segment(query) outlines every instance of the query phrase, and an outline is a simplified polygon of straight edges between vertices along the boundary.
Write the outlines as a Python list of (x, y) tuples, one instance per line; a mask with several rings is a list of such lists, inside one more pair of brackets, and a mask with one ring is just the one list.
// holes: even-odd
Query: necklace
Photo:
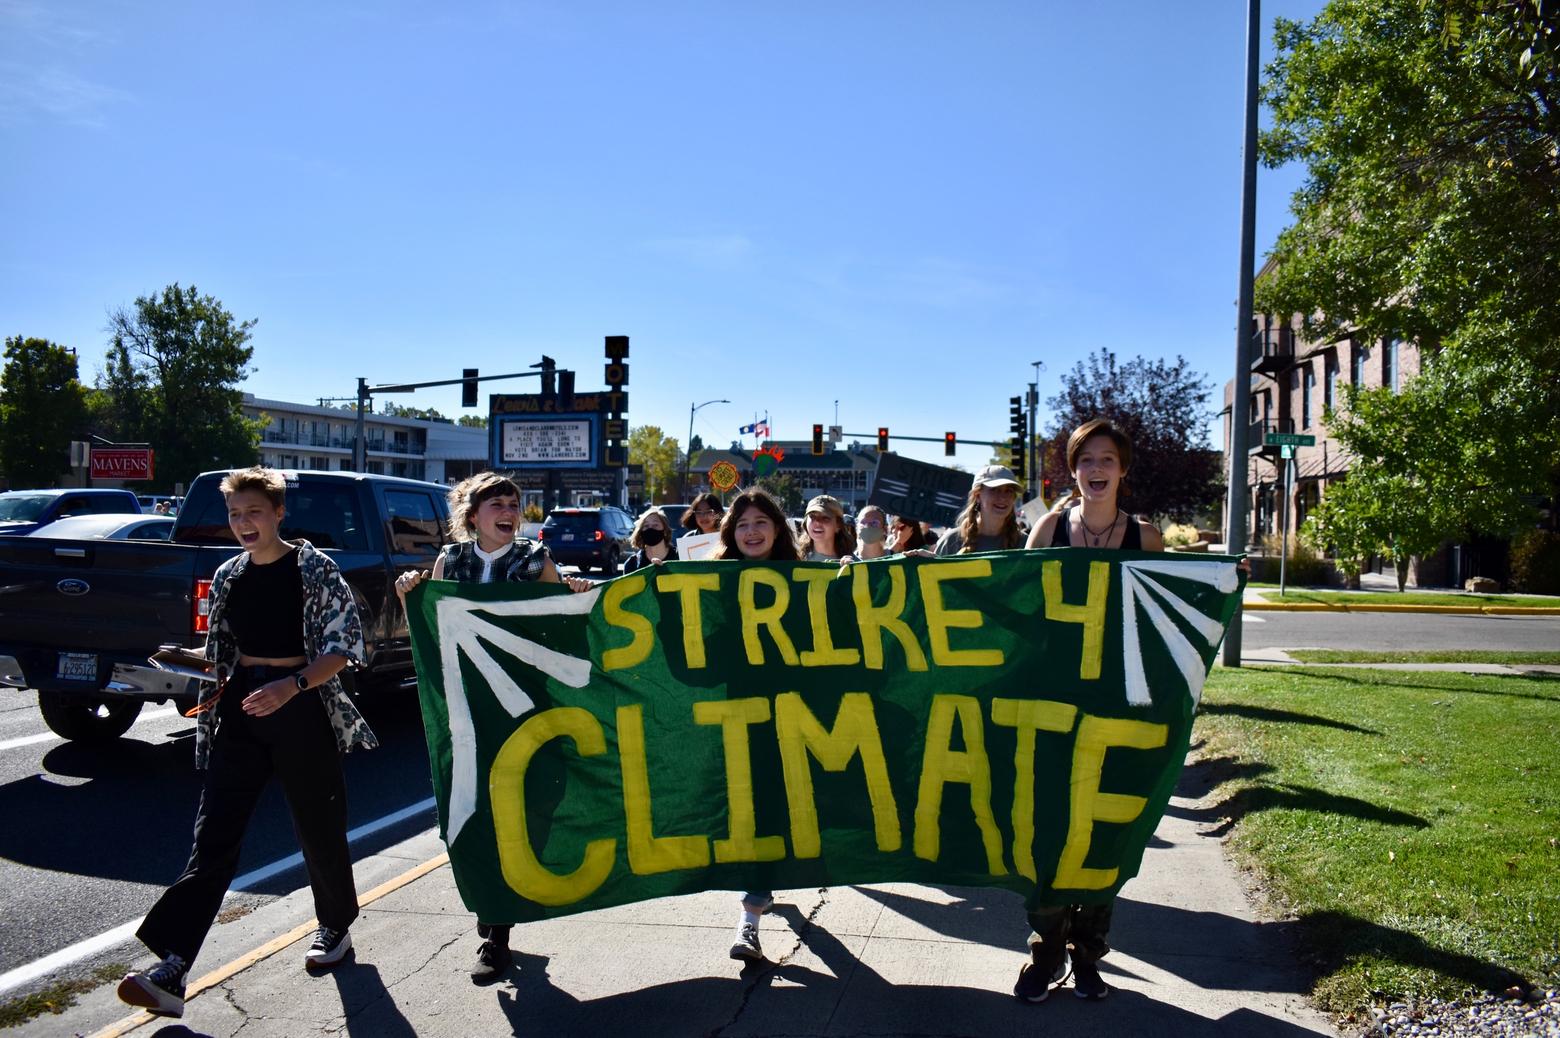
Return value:
[(1096, 532), (1086, 524), (1081, 508), (1079, 512), (1079, 518), (1080, 524), (1092, 539), (1092, 546), (1099, 547), (1102, 540), (1108, 537), (1119, 522), (1121, 514), (1119, 507), (1112, 521), (1104, 530)]

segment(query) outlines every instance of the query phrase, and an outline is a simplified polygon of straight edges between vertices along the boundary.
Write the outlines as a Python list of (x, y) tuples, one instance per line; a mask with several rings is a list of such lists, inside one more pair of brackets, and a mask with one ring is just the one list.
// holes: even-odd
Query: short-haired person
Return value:
[(630, 537), (630, 544), (637, 550), (623, 563), (623, 574), (631, 573), (644, 566), (669, 561), (676, 561), (678, 557), (669, 522), (664, 512), (658, 507), (652, 506), (644, 511), (637, 520)]
[(718, 533), (724, 511), (720, 498), (712, 492), (705, 492), (697, 496), (681, 518), (681, 524), (687, 533), (700, 534)]
[(954, 526), (944, 533), (934, 549), (937, 556), (1015, 549), (1024, 545), (1023, 536), (1017, 521), (1017, 497), (1021, 486), (1010, 469), (999, 465), (990, 465), (981, 469), (973, 478), (969, 497)]
[[(544, 544), (516, 536), (521, 517), (519, 489), (510, 478), (486, 470), (457, 483), (448, 493), (450, 543), (441, 550), (431, 573), (431, 579), (470, 583), (523, 582), (565, 583), (574, 591), (587, 590), (594, 585), (577, 577), (562, 578)], [(513, 962), (509, 942), (512, 925), (478, 922), (477, 962), (468, 972), (474, 984), (487, 984), (500, 978)], [(398, 576), (394, 587), (404, 606), (405, 595), (430, 575), (413, 569)]]
[[(780, 504), (764, 489), (753, 487), (739, 493), (727, 511), (720, 528), (721, 544), (714, 557), (718, 560), (780, 561), (800, 561), (797, 543), (790, 534), (790, 528)], [(760, 917), (773, 906), (772, 890), (744, 892), (741, 899), (741, 914), (730, 956), (735, 959), (754, 961), (764, 958), (758, 934)]]
[(856, 547), (856, 532), (847, 524), (843, 503), (829, 495), (818, 495), (809, 501), (805, 509), (803, 533), (798, 540), (798, 552), (807, 561), (835, 561), (853, 553)]
[(221, 482), (230, 529), (242, 551), (219, 567), (211, 580), (207, 656), (221, 684), (200, 683), (195, 746), (197, 767), (205, 771), (191, 854), (184, 872), (147, 913), (136, 935), (161, 961), (152, 968), (127, 974), (117, 989), (121, 1000), (160, 1015), (182, 1017), (188, 969), (199, 953), (235, 872), (244, 835), (256, 804), (273, 775), (279, 776), (308, 873), (319, 926), (305, 955), (305, 967), (323, 968), (338, 964), (351, 948), (349, 928), (359, 913), (346, 830), (346, 791), (339, 753), (376, 747), (377, 741), (336, 676), (345, 668), (364, 665), (365, 645), (352, 591), (332, 560), (304, 540), (288, 543), (278, 533), (285, 516), (286, 483), (277, 471), (256, 467), (230, 473)]

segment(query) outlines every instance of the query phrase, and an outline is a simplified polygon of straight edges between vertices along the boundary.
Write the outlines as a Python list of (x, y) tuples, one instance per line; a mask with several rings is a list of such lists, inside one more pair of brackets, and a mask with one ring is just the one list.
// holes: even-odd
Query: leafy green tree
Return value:
[(1355, 474), (1384, 489), (1397, 486), (1440, 517), (1400, 518), (1400, 523), (1502, 535), (1533, 521), (1532, 501), (1560, 491), (1560, 306), (1560, 62), (1560, 7), (1551, 0), (1332, 0), (1312, 22), (1278, 22), (1276, 55), (1262, 89), (1273, 119), (1261, 142), (1267, 164), (1303, 163), (1307, 179), (1292, 201), (1295, 223), (1281, 234), (1272, 254), (1277, 263), (1258, 286), (1258, 308), (1268, 313), (1301, 313), (1312, 341), (1395, 338), (1417, 341), (1427, 357), (1421, 377), (1405, 383), (1397, 405), (1363, 395), (1343, 427), (1356, 458)]
[(804, 502), (801, 489), (793, 475), (782, 471), (776, 471), (767, 476), (755, 481), (754, 485), (764, 488), (778, 500), (788, 515), (795, 515), (801, 511)]
[(420, 408), (397, 404), (393, 402), (385, 402), (381, 408), (381, 413), (387, 416), (450, 423), (450, 419), (434, 408)]
[(109, 411), (121, 440), (148, 442), (156, 452), (156, 489), (166, 489), (207, 469), (254, 464), (263, 422), (244, 418), (241, 410), (242, 394), (238, 387), (254, 354), (249, 342), (254, 320), (239, 322), (215, 298), (176, 284), (110, 313), (111, 344), (100, 386), (109, 397)]
[(642, 425), (631, 429), (627, 443), (629, 463), (644, 466), (646, 490), (654, 504), (662, 502), (675, 492), (682, 458), (678, 441), (667, 437), (658, 425)]
[(69, 469), (70, 440), (85, 437), (87, 425), (86, 391), (78, 379), (78, 365), (74, 351), (44, 339), (16, 336), (5, 340), (4, 367), (0, 372), (0, 468), (13, 488), (53, 487), (59, 475)]
[(480, 428), (484, 429), (488, 427), (488, 420), (487, 416), (481, 415), (461, 415), (456, 421), (457, 426), (465, 428)]
[(1041, 444), (1044, 474), (1053, 480), (1053, 494), (1072, 483), (1066, 468), (1066, 442), (1073, 429), (1090, 420), (1105, 417), (1133, 440), (1133, 455), (1123, 507), (1140, 514), (1186, 521), (1213, 506), (1223, 491), (1218, 455), (1207, 444), (1209, 384), (1205, 377), (1188, 369), (1179, 355), (1173, 362), (1137, 357), (1119, 365), (1113, 352), (1102, 348), (1062, 376), (1062, 392), (1047, 400), (1051, 420)]

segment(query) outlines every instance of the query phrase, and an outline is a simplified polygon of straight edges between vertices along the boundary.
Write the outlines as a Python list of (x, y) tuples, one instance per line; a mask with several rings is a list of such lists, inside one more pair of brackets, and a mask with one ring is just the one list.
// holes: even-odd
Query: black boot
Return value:
[(512, 965), (513, 959), (508, 944), (510, 927), (506, 925), (498, 926), (479, 924), (478, 932), (484, 939), (478, 949), (476, 962), (469, 972), (472, 982), (479, 985), (489, 984), (499, 979)]

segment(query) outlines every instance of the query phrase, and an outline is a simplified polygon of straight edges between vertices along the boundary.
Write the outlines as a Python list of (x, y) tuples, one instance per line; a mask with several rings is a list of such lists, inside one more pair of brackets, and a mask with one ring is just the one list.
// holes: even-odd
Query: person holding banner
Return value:
[(808, 502), (805, 511), (804, 533), (798, 540), (798, 551), (806, 561), (836, 561), (853, 553), (856, 547), (856, 534), (846, 523), (843, 503), (829, 495), (819, 495)]
[[(789, 562), (801, 561), (797, 544), (790, 534), (787, 519), (779, 503), (765, 490), (755, 487), (743, 491), (734, 499), (720, 526), (721, 546), (714, 557), (719, 560), (782, 561)], [(729, 953), (732, 959), (755, 961), (764, 958), (759, 937), (760, 917), (773, 906), (772, 891), (747, 891), (742, 895), (736, 936)]]
[[(590, 590), (594, 585), (578, 577), (561, 577), (545, 545), (516, 536), (521, 513), (518, 487), (508, 478), (490, 471), (468, 477), (450, 490), (448, 529), (453, 541), (441, 551), (432, 569), (431, 579), (475, 583), (533, 580), (548, 583), (564, 583), (577, 592)], [(475, 985), (495, 982), (514, 961), (509, 946), (511, 925), (478, 921), (477, 963), (468, 972)], [(430, 574), (411, 570), (398, 576), (395, 587), (405, 609), (405, 596)]]
[(658, 507), (652, 506), (641, 514), (630, 536), (630, 544), (638, 550), (623, 563), (622, 574), (631, 573), (644, 566), (678, 559), (676, 547), (671, 537), (670, 526), (665, 513)]
[(867, 505), (862, 508), (857, 519), (857, 535), (859, 544), (855, 551), (842, 557), (841, 562), (850, 562), (884, 557), (891, 553), (887, 545), (888, 516), (878, 505)]
[(1023, 536), (1018, 524), (1016, 503), (1021, 484), (1015, 479), (1011, 470), (1001, 465), (989, 465), (980, 470), (974, 477), (966, 507), (961, 511), (955, 526), (947, 531), (937, 542), (934, 552), (937, 556), (1015, 549), (1023, 546)]
[(346, 832), (346, 791), (339, 753), (379, 745), (337, 678), (343, 668), (364, 666), (365, 643), (352, 592), (333, 561), (306, 541), (286, 542), (278, 534), (285, 512), (286, 483), (277, 471), (258, 467), (231, 472), (221, 482), (230, 528), (242, 551), (219, 567), (212, 579), (206, 656), (221, 682), (203, 685), (196, 710), (196, 764), (205, 774), (188, 865), (142, 920), (136, 935), (161, 960), (154, 967), (125, 975), (116, 992), (122, 1001), (163, 1016), (183, 1016), (187, 972), (202, 946), (235, 873), (250, 816), (273, 775), (279, 776), (307, 869), (319, 926), (304, 957), (308, 969), (337, 965), (351, 949), (349, 928), (359, 911)]

